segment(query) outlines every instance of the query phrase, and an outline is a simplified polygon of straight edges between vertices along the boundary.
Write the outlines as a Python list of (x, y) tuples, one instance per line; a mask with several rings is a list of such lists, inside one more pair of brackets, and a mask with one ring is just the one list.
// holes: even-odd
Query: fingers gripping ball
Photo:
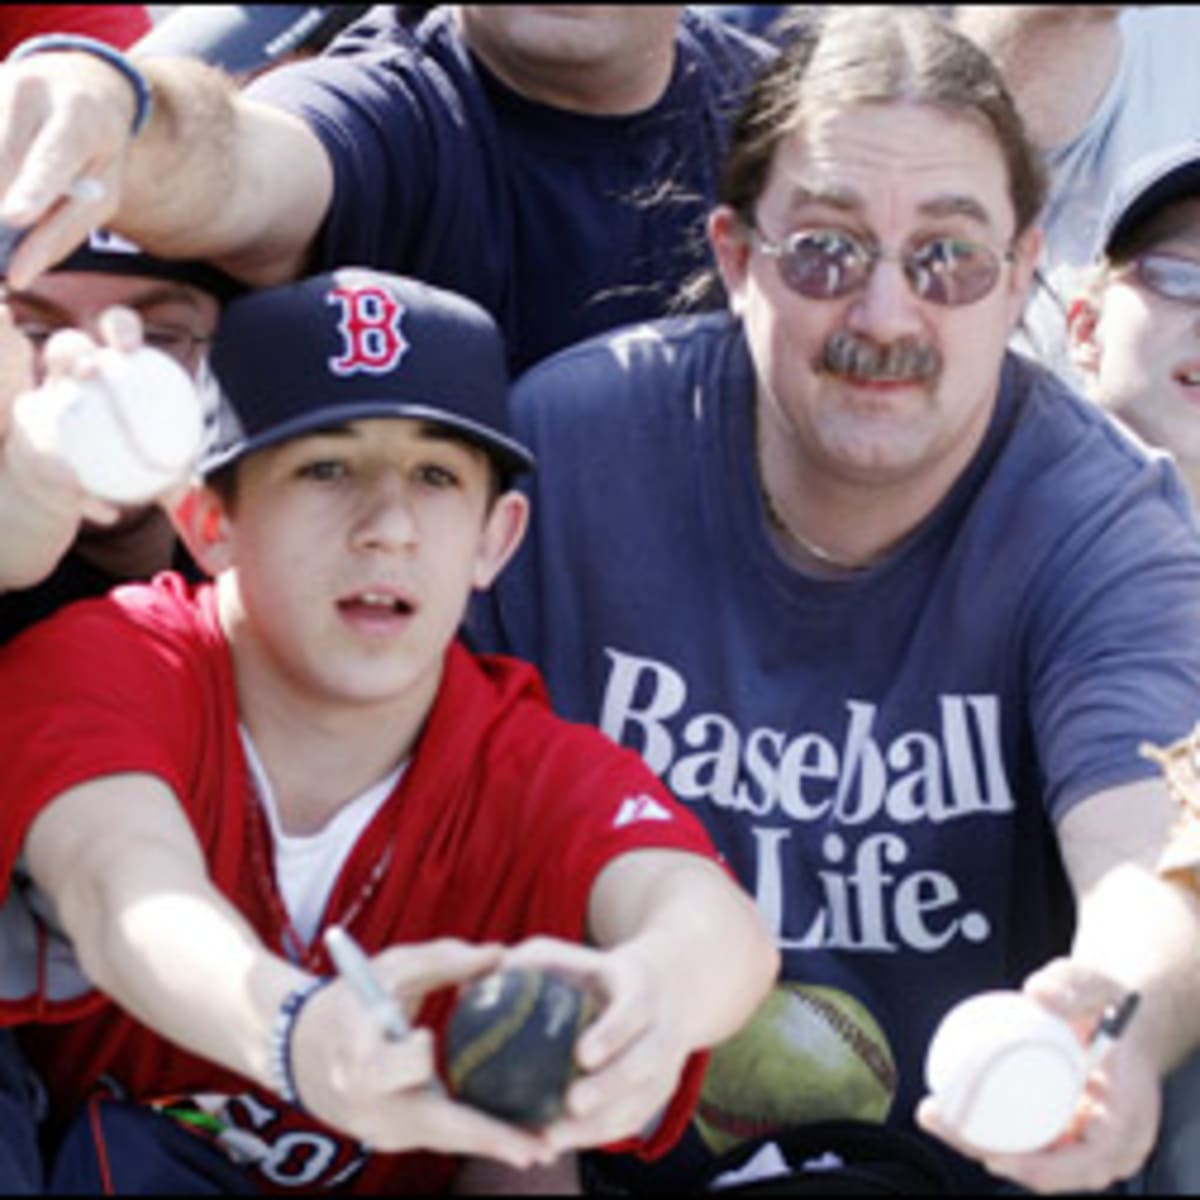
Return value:
[(929, 1047), (925, 1066), (926, 1080), (947, 1123), (969, 1142), (986, 1151), (1017, 1154), (1038, 1149), (1052, 1142), (1068, 1127), (1082, 1094), (1087, 1072), (1083, 1047), (1067, 1023), (1024, 994), (1016, 991), (989, 991), (968, 998), (950, 1010), (939, 1025)]
[(84, 488), (94, 496), (119, 504), (142, 504), (186, 477), (202, 448), (205, 429), (202, 403), (188, 374), (171, 357), (148, 347), (129, 353), (106, 347), (98, 353), (99, 372), (88, 379), (65, 377), (52, 380), (37, 391), (19, 396), (20, 418), (31, 426), (44, 429), (40, 442), (54, 446), (71, 465)]
[(830, 986), (785, 983), (775, 987), (742, 1031), (714, 1050), (695, 1116), (696, 1130), (713, 1153), (720, 1154), (748, 1140), (799, 1125), (828, 1120), (855, 1120), (879, 1124), (885, 1119), (897, 1088), (896, 1067), (886, 1035), (869, 1010), (851, 994)]
[(463, 990), (446, 1031), (446, 1055), (450, 1089), (458, 1099), (509, 1122), (534, 1129), (548, 1123), (561, 1114), (565, 1092), (575, 1072), (573, 1053), (577, 1037), (592, 1017), (592, 1006), (580, 986), (563, 976), (550, 971), (510, 968), (487, 976)]

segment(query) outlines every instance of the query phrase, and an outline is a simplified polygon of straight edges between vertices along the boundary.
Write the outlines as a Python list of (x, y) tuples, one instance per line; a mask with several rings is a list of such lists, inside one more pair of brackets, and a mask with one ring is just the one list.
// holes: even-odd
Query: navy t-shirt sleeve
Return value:
[(1149, 730), (1161, 729), (1167, 741), (1185, 734), (1199, 716), (1195, 700), (1200, 691), (1200, 562), (1195, 535), (1177, 479), (1166, 463), (1143, 470), (1098, 498), (1096, 513), (1068, 536), (1055, 572), (1047, 578), (1031, 624), (1031, 722), (1039, 744), (1047, 811), (1056, 820), (1096, 791), (1158, 774), (1158, 767), (1139, 756), (1138, 746)]
[(343, 57), (319, 58), (277, 69), (258, 79), (246, 90), (253, 99), (284, 109), (306, 121), (328, 153), (334, 173), (334, 196), (316, 248), (314, 269), (361, 264), (418, 275), (433, 242), (441, 241), (457, 227), (460, 238), (471, 228), (462, 224), (464, 206), (474, 184), (467, 147), (470, 141), (458, 95), (427, 59), (411, 48), (393, 48)]

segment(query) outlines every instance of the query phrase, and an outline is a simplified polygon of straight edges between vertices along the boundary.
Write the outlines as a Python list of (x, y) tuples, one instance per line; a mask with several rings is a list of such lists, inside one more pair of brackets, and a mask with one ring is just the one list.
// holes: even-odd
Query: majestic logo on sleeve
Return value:
[(625, 798), (622, 803), (612, 823), (613, 828), (621, 828), (635, 823), (649, 821), (669, 821), (673, 819), (670, 811), (653, 797), (643, 793)]
[(326, 298), (328, 303), (339, 306), (341, 310), (338, 326), (343, 342), (342, 354), (329, 360), (329, 368), (340, 377), (357, 373), (384, 374), (395, 368), (410, 346), (399, 325), (406, 308), (385, 288), (376, 284), (341, 284), (331, 289)]

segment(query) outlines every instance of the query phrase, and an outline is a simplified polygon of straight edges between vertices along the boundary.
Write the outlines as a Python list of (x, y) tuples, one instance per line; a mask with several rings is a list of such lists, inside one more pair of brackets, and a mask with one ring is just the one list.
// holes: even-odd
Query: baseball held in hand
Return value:
[(1084, 1048), (1067, 1023), (1018, 990), (984, 992), (959, 1003), (942, 1020), (929, 1047), (925, 1066), (926, 1080), (946, 1124), (975, 1147), (993, 1153), (1022, 1153), (1045, 1148), (1068, 1128), (1082, 1095), (1087, 1073)]
[(574, 1050), (577, 1038), (592, 1016), (591, 1004), (580, 986), (564, 976), (547, 970), (512, 968), (492, 973), (463, 990), (447, 1027), (445, 1048), (450, 1089), (455, 1098), (506, 1121), (533, 1129), (548, 1124), (561, 1114), (566, 1090), (575, 1073)]
[(117, 504), (145, 503), (173, 485), (185, 481), (203, 446), (204, 422), (201, 401), (187, 372), (169, 356), (146, 346), (130, 353), (106, 346), (97, 353), (98, 372), (87, 378), (61, 377), (48, 381), (38, 392), (21, 397), (19, 402), (30, 405), (30, 418), (52, 424), (51, 442), (73, 468), (83, 488), (92, 495)]

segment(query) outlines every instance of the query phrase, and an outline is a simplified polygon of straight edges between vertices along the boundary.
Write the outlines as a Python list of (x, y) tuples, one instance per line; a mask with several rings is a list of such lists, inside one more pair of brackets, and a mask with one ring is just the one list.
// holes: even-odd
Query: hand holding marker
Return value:
[[(377, 1023), (385, 1038), (392, 1042), (402, 1041), (412, 1032), (412, 1028), (400, 1006), (377, 979), (363, 950), (347, 931), (337, 925), (328, 927), (324, 935), (325, 944), (339, 974), (356, 994), (364, 1007)], [(435, 1077), (427, 1085), (430, 1090), (445, 1093), (440, 1081)]]

